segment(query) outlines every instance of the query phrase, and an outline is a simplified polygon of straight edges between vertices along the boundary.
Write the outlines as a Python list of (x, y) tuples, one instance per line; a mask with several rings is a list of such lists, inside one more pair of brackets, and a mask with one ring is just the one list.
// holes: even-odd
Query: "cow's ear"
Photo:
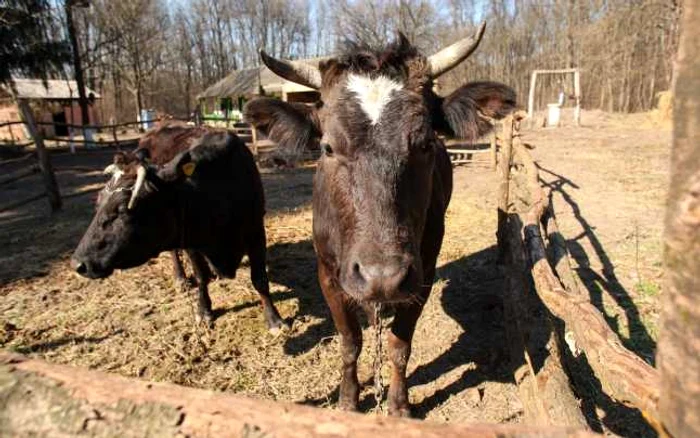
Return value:
[(247, 103), (244, 109), (244, 119), (277, 143), (280, 148), (293, 155), (300, 154), (306, 149), (311, 149), (321, 136), (320, 126), (317, 115), (317, 107), (298, 103), (289, 103), (271, 98), (256, 98)]
[(435, 130), (446, 135), (473, 141), (493, 129), (489, 119), (501, 119), (514, 110), (516, 105), (516, 95), (512, 88), (502, 84), (493, 82), (473, 82), (459, 88), (445, 98), (439, 99), (433, 122)]
[(172, 182), (183, 178), (192, 176), (196, 169), (196, 164), (193, 160), (189, 151), (186, 151), (179, 154), (156, 172), (157, 179), (166, 182)]

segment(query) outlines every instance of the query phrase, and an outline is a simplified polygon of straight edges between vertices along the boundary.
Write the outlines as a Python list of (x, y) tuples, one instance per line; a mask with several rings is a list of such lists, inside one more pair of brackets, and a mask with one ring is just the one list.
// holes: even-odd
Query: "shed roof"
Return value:
[[(47, 80), (45, 85), (41, 79), (14, 79), (14, 83), (18, 98), (27, 99), (78, 99), (78, 89), (76, 81), (72, 80)], [(98, 93), (87, 87), (84, 88), (88, 96), (92, 93), (97, 98), (101, 97)]]
[[(212, 85), (199, 94), (197, 98), (231, 97), (257, 95), (261, 86), (266, 93), (271, 93), (285, 91), (295, 92), (304, 91), (314, 91), (311, 89), (291, 82), (281, 78), (264, 66), (236, 70)], [(292, 61), (292, 63), (304, 63), (318, 66), (319, 62), (327, 58), (311, 58), (302, 60)]]

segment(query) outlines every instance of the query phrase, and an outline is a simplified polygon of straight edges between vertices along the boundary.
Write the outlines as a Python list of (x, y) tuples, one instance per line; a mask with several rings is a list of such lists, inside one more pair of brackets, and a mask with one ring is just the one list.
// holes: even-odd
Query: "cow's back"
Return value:
[(168, 123), (149, 131), (140, 139), (137, 150), (148, 150), (150, 159), (153, 164), (162, 165), (170, 161), (180, 153), (189, 149), (199, 140), (204, 136), (210, 128), (199, 126), (194, 126), (181, 123)]
[(194, 143), (189, 151), (196, 169), (184, 186), (181, 199), (187, 211), (187, 221), (193, 246), (205, 253), (219, 273), (225, 276), (233, 276), (243, 254), (248, 252), (248, 237), (264, 228), (264, 194), (261, 178), (252, 154), (244, 142), (233, 133), (225, 130), (211, 130)]

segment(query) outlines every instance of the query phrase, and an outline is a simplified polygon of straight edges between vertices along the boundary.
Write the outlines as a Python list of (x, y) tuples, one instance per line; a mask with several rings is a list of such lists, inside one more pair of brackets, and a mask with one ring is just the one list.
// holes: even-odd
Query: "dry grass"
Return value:
[[(91, 218), (91, 197), (87, 195), (68, 199), (65, 210), (54, 217), (47, 217), (43, 201), (0, 215), (0, 296), (0, 345), (36, 357), (148, 379), (245, 394), (249, 396), (333, 406), (339, 375), (338, 341), (316, 281), (315, 259), (311, 242), (311, 167), (290, 171), (265, 172), (263, 176), (267, 195), (268, 267), (274, 299), (283, 317), (293, 321), (291, 332), (275, 338), (267, 333), (246, 265), (239, 270), (238, 279), (213, 282), (210, 290), (217, 317), (213, 331), (194, 326), (189, 296), (172, 285), (169, 259), (164, 255), (139, 268), (115, 273), (109, 280), (90, 281), (70, 273), (67, 260)], [(574, 185), (562, 185), (570, 199), (559, 192), (556, 199), (560, 224), (578, 259), (577, 267), (591, 295), (633, 349), (645, 357), (653, 354), (661, 269), (660, 264), (661, 221), (667, 174), (668, 134), (657, 130), (644, 131), (603, 121), (595, 127), (529, 131), (524, 139), (537, 145), (534, 154), (546, 168), (569, 179)], [(440, 257), (438, 279), (417, 328), (410, 366), (410, 396), (419, 417), (440, 421), (517, 423), (523, 415), (507, 362), (500, 297), (502, 278), (495, 264), (495, 172), (464, 167), (455, 170), (455, 193), (448, 214), (447, 237)], [(372, 409), (374, 401), (371, 391), (372, 328), (365, 328), (365, 345), (360, 364), (360, 381), (368, 384), (361, 397), (363, 410)], [(65, 192), (100, 182), (99, 174), (61, 172), (58, 178)], [(78, 164), (102, 167), (109, 157), (105, 155)], [(624, 434), (626, 425), (604, 420), (606, 428)], [(544, 179), (553, 183), (559, 178), (547, 173)], [(15, 188), (16, 192), (32, 190), (24, 185)], [(384, 379), (388, 382), (389, 366), (384, 366)]]

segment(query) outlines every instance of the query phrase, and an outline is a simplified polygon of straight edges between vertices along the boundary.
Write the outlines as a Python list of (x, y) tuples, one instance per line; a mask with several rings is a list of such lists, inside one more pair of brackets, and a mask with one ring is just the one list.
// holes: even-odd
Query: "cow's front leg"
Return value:
[(419, 304), (398, 305), (388, 338), (389, 348), (389, 358), (392, 365), (392, 374), (390, 387), (388, 395), (388, 407), (390, 415), (405, 417), (411, 416), (406, 375), (406, 371), (411, 352), (411, 344), (417, 321), (423, 306)]
[(346, 410), (357, 411), (360, 389), (357, 374), (357, 363), (362, 347), (362, 331), (357, 316), (353, 310), (351, 304), (343, 291), (331, 278), (321, 261), (319, 261), (319, 279), (323, 293), (330, 310), (336, 328), (340, 335), (341, 370), (341, 380), (339, 390), (339, 408)]
[(257, 231), (252, 232), (249, 241), (249, 254), (251, 274), (251, 279), (254, 286), (260, 297), (263, 309), (264, 316), (268, 329), (272, 334), (276, 334), (283, 330), (289, 329), (289, 325), (283, 320), (275, 306), (272, 302), (269, 291), (269, 281), (266, 270), (266, 239), (264, 225), (261, 218)]
[(188, 257), (190, 258), (198, 284), (196, 323), (204, 321), (207, 326), (212, 326), (213, 322), (212, 304), (208, 291), (208, 284), (212, 276), (207, 262), (201, 254), (195, 251), (187, 250)]
[(187, 285), (187, 279), (182, 262), (180, 258), (179, 252), (178, 250), (174, 250), (170, 252), (173, 266), (173, 270), (176, 284), (181, 285)]

